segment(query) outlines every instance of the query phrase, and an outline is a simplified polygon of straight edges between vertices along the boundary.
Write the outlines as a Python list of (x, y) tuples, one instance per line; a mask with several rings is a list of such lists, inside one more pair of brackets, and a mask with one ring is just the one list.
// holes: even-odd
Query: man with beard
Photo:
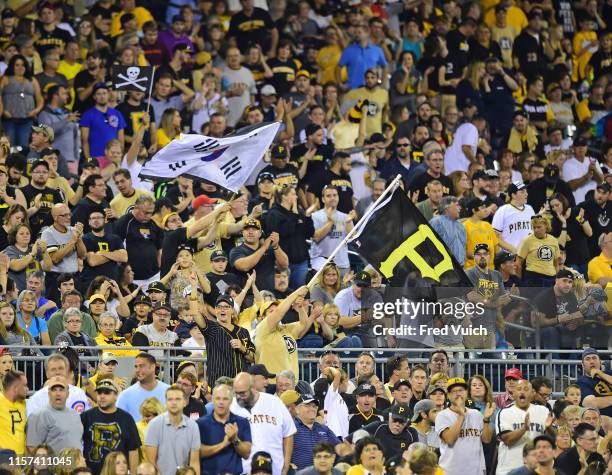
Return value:
[[(424, 160), (424, 153), (423, 149), (424, 145), (430, 138), (430, 134), (428, 125), (424, 124), (417, 124), (414, 129), (411, 138), (412, 144), (411, 157), (412, 161), (421, 164)], [(419, 167), (420, 173), (424, 172), (426, 168), (422, 165)]]
[(228, 294), (220, 294), (215, 303), (214, 312), (216, 319), (203, 316), (199, 311), (197, 285), (197, 278), (193, 275), (189, 278), (191, 286), (191, 295), (189, 301), (190, 310), (205, 339), (208, 357), (206, 368), (207, 381), (213, 382), (223, 375), (231, 377), (245, 370), (249, 364), (255, 361), (255, 347), (251, 340), (248, 331), (244, 328), (234, 325), (233, 320), (236, 310), (234, 301)]
[(87, 251), (79, 283), (81, 289), (87, 289), (92, 280), (97, 276), (105, 276), (112, 280), (118, 280), (117, 269), (119, 263), (126, 263), (128, 258), (127, 252), (124, 248), (120, 238), (114, 234), (105, 231), (105, 222), (104, 215), (101, 210), (95, 210), (90, 213), (88, 221), (91, 231), (83, 236), (83, 242)]
[(468, 386), (463, 378), (451, 378), (446, 385), (450, 402), (450, 407), (441, 411), (436, 418), (435, 429), (441, 440), (439, 465), (446, 475), (480, 474), (486, 472), (483, 444), (490, 442), (493, 436), (490, 420), (495, 410), (495, 404), (488, 404), (483, 415), (477, 409), (465, 408)]
[[(499, 411), (496, 418), (496, 431), (499, 435), (501, 442), (499, 446), (499, 457), (496, 475), (505, 475), (510, 471), (522, 465), (523, 461), (522, 453), (523, 447), (527, 441), (546, 432), (550, 432), (554, 416), (548, 407), (532, 404), (533, 392), (531, 384), (527, 380), (522, 380), (517, 384), (514, 394), (515, 404)], [(554, 431), (550, 434), (554, 436)]]
[(212, 392), (213, 413), (196, 420), (200, 430), (201, 444), (200, 452), (201, 462), (201, 475), (215, 475), (221, 472), (236, 474), (243, 473), (242, 459), (247, 458), (251, 452), (252, 442), (251, 427), (247, 418), (239, 416), (230, 411), (230, 408), (234, 394), (232, 387), (224, 384), (216, 386)]
[(577, 383), (580, 387), (582, 400), (581, 405), (587, 407), (593, 407), (599, 409), (601, 415), (605, 416), (612, 417), (612, 371), (606, 370), (602, 362), (596, 349), (588, 348), (583, 351), (581, 358), (583, 370), (583, 374), (577, 378)]
[(420, 170), (417, 163), (413, 162), (411, 159), (411, 150), (412, 146), (410, 141), (407, 136), (399, 136), (399, 137), (395, 146), (396, 150), (390, 159), (379, 165), (380, 177), (386, 180), (395, 178), (397, 174), (401, 174), (404, 182), (406, 184), (410, 183), (413, 178)]
[(140, 294), (134, 301), (134, 306), (133, 304), (134, 312), (132, 316), (131, 316), (123, 322), (121, 327), (117, 333), (125, 337), (130, 341), (134, 332), (139, 326), (149, 324), (152, 322), (150, 313), (152, 306), (150, 298), (146, 295)]
[(367, 110), (366, 127), (366, 134), (369, 138), (373, 133), (382, 133), (382, 124), (388, 120), (389, 106), (389, 94), (388, 90), (382, 87), (380, 83), (377, 71), (374, 69), (368, 69), (365, 74), (365, 85), (359, 88), (350, 90), (344, 97), (344, 101), (356, 101), (366, 99), (369, 101)]
[[(424, 163), (427, 168), (424, 173), (418, 174), (412, 181), (409, 186), (409, 191), (413, 193), (418, 193), (417, 199), (419, 203), (425, 200), (429, 197), (428, 192), (428, 184), (434, 180), (440, 182), (442, 186), (443, 196), (454, 194), (452, 181), (445, 175), (442, 172), (444, 165), (444, 153), (440, 150), (435, 149), (428, 152), (424, 159)], [(416, 144), (417, 136), (421, 129), (420, 125), (415, 131), (415, 137), (412, 144)]]
[[(256, 391), (253, 387), (252, 376), (247, 373), (238, 373), (235, 378), (233, 385), (235, 397), (230, 409), (234, 414), (247, 418), (250, 424), (253, 443), (251, 453), (255, 453), (264, 449), (272, 456), (273, 464), (273, 475), (279, 475), (288, 471), (293, 453), (294, 447), (293, 439), (297, 429), (289, 412), (276, 396)], [(243, 473), (249, 473), (251, 469), (251, 458), (243, 460)]]
[(26, 454), (26, 405), (25, 401), (28, 393), (28, 385), (26, 375), (20, 371), (10, 370), (4, 376), (2, 381), (3, 385), (0, 395), (0, 445), (5, 449), (12, 450), (18, 456)]
[(342, 213), (349, 213), (353, 210), (355, 203), (353, 196), (353, 186), (349, 174), (351, 171), (351, 156), (345, 152), (336, 152), (332, 158), (328, 168), (321, 173), (318, 178), (312, 182), (306, 194), (308, 203), (313, 203), (317, 200), (321, 201), (321, 196), (325, 187), (332, 186), (338, 190), (338, 210)]
[(484, 328), (484, 335), (470, 335), (464, 337), (464, 345), (469, 348), (495, 348), (495, 337), (497, 310), (510, 302), (510, 295), (505, 290), (500, 272), (490, 268), (491, 254), (488, 244), (480, 243), (475, 246), (473, 255), (475, 266), (468, 270), (466, 274), (475, 288), (467, 294), (468, 300), (483, 307), (480, 316), (475, 313), (472, 317), (472, 328), (479, 327)]
[(31, 183), (21, 188), (27, 204), (27, 212), (32, 233), (32, 237), (36, 237), (44, 227), (50, 226), (52, 223), (51, 209), (55, 204), (65, 202), (58, 189), (53, 189), (46, 186), (47, 181), (49, 177), (49, 164), (44, 160), (37, 160), (32, 164), (31, 171)]
[(592, 236), (587, 239), (589, 247), (590, 257), (596, 257), (600, 252), (598, 240), (602, 234), (609, 231), (610, 227), (610, 220), (612, 216), (612, 201), (610, 198), (611, 187), (608, 183), (604, 182), (597, 185), (592, 198), (579, 205), (586, 211), (584, 217), (591, 225), (593, 232)]
[[(418, 435), (418, 441), (432, 447), (439, 448), (440, 440), (434, 429), (436, 416), (440, 411), (432, 400), (428, 399), (423, 399), (416, 404), (414, 408), (414, 414), (411, 419), (412, 423), (412, 427)], [(444, 389), (438, 387), (437, 390), (445, 391)]]
[(97, 382), (95, 390), (97, 398), (97, 407), (87, 410), (80, 415), (84, 430), (83, 442), (84, 446), (83, 454), (89, 468), (91, 468), (94, 474), (100, 474), (106, 456), (111, 452), (119, 451), (124, 454), (129, 463), (130, 470), (134, 473), (138, 464), (138, 450), (141, 445), (137, 427), (131, 415), (116, 406), (119, 390), (113, 379), (104, 379)]

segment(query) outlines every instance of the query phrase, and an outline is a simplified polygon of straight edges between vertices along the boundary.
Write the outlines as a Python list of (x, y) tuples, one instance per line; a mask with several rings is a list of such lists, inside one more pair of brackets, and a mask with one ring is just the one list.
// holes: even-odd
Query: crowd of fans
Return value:
[[(371, 1), (195, 0), (4, 1), (0, 6), (0, 291), (0, 463), (6, 473), (123, 475), (259, 473), (438, 474), (610, 474), (612, 441), (612, 375), (597, 350), (612, 347), (612, 236), (611, 219), (612, 155), (612, 3), (594, 0)], [(386, 280), (345, 245), (329, 263), (331, 254), (399, 173), (402, 187), (474, 284), (464, 298), (485, 308), (481, 315), (430, 315), (432, 327), (485, 327), (485, 335), (440, 334), (430, 339), (375, 333), (372, 308), (383, 301)], [(214, 184), (185, 178), (155, 183), (138, 177), (145, 161), (186, 131), (220, 138), (245, 126), (274, 121), (283, 124), (272, 146), (238, 195), (231, 196)], [(545, 350), (570, 349), (582, 362), (583, 374), (574, 382), (561, 377), (566, 392), (552, 404), (553, 381), (512, 368), (505, 373), (506, 391), (497, 395), (484, 375), (463, 379), (461, 368), (451, 368), (446, 351), (432, 352), (427, 369), (394, 355), (377, 375), (372, 353), (359, 354), (354, 375), (345, 373), (340, 357), (357, 356), (354, 349), (443, 347), (453, 351), (534, 348), (538, 339)], [(112, 66), (155, 66), (151, 92), (114, 90)], [(312, 349), (322, 373), (314, 380), (299, 372), (298, 348)], [(185, 360), (170, 372), (158, 362), (169, 353)], [(127, 356), (135, 362), (131, 378), (115, 374)], [(36, 362), (44, 361), (47, 380), (39, 381)]]

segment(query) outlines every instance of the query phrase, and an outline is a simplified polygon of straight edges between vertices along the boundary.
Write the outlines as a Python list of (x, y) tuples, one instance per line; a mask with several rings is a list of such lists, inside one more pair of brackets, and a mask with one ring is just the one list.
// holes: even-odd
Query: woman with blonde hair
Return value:
[(325, 304), (322, 310), (322, 319), (316, 321), (322, 326), (322, 334), (324, 339), (327, 343), (326, 348), (362, 348), (362, 342), (360, 337), (356, 335), (346, 335), (343, 328), (339, 324), (340, 316), (340, 308), (334, 304)]
[(58, 452), (57, 457), (66, 462), (62, 465), (59, 465), (56, 475), (70, 475), (74, 469), (78, 468), (82, 468), (87, 466), (85, 459), (80, 449), (78, 448), (63, 448)]
[(310, 291), (310, 302), (314, 305), (316, 301), (322, 306), (326, 304), (330, 304), (334, 302), (334, 298), (343, 286), (340, 271), (334, 262), (330, 262), (323, 267), (320, 273), (316, 284)]
[(160, 122), (160, 126), (157, 130), (157, 141), (159, 150), (168, 144), (181, 133), (181, 126), (182, 128), (180, 112), (174, 108), (169, 108), (164, 110)]
[(457, 108), (461, 110), (468, 105), (473, 105), (477, 107), (479, 111), (484, 110), (483, 93), (491, 91), (487, 83), (483, 81), (486, 73), (485, 66), (482, 61), (474, 61), (468, 65), (466, 79), (461, 80), (458, 85), (456, 90), (457, 100)]
[(410, 469), (413, 475), (435, 475), (438, 469), (438, 457), (433, 451), (428, 448), (420, 448), (411, 453), (409, 465)]
[(40, 354), (40, 350), (35, 348), (36, 344), (30, 333), (23, 329), (20, 324), (13, 306), (7, 302), (0, 302), (0, 335), (8, 346), (4, 349), (12, 356), (17, 356), (28, 350), (14, 347), (10, 345), (16, 345), (20, 347), (31, 346), (30, 353)]
[(14, 370), (14, 363), (13, 358), (7, 348), (1, 346), (0, 351), (0, 391), (2, 391), (3, 387), (2, 381), (6, 373), (10, 371), (10, 370)]
[(516, 269), (522, 269), (523, 263), (525, 264), (525, 271), (523, 274), (523, 285), (530, 288), (547, 287), (553, 287), (558, 265), (558, 259), (560, 252), (558, 240), (550, 234), (551, 226), (549, 221), (544, 216), (536, 215), (531, 218), (532, 235), (531, 233), (521, 242), (516, 259)]
[(572, 429), (566, 424), (561, 424), (557, 427), (556, 434), (556, 441), (555, 458), (568, 449), (573, 446), (572, 435)]
[(116, 452), (110, 452), (105, 458), (103, 467), (99, 475), (129, 475), (129, 468), (128, 461), (126, 457), (123, 452), (114, 451)]
[(141, 461), (147, 461), (146, 453), (143, 449), (144, 445), (145, 436), (148, 425), (151, 420), (164, 412), (164, 407), (156, 397), (149, 397), (143, 401), (139, 409), (141, 420), (136, 423), (141, 443), (141, 446), (139, 450), (139, 457)]

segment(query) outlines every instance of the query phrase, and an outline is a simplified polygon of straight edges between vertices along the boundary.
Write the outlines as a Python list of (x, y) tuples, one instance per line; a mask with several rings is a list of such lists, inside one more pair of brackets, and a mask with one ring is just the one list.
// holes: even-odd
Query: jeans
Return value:
[[(541, 329), (541, 341), (543, 349), (570, 349), (575, 348), (576, 342), (576, 333), (572, 332), (565, 328), (560, 326), (549, 326)], [(553, 359), (560, 359), (560, 353), (553, 353)]]
[(8, 137), (12, 146), (20, 146), (22, 150), (28, 147), (31, 133), (31, 128), (34, 122), (30, 119), (3, 119), (2, 123), (4, 130)]
[(323, 338), (319, 335), (313, 334), (308, 334), (298, 341), (298, 348), (322, 348), (324, 344)]
[(350, 335), (341, 340), (336, 346), (336, 348), (361, 348), (362, 346), (362, 342), (360, 337), (356, 335)]
[(588, 265), (585, 263), (577, 263), (573, 264), (569, 264), (569, 268), (570, 267), (580, 273), (586, 278), (584, 279), (588, 278)]
[(304, 285), (305, 283), (306, 276), (308, 272), (308, 261), (304, 261), (302, 262), (289, 265), (290, 272), (289, 287), (293, 289), (296, 289)]

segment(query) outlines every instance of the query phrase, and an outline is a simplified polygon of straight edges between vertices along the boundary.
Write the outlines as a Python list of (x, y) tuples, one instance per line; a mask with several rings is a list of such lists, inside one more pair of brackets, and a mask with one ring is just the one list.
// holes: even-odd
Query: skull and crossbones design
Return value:
[(146, 87), (138, 83), (145, 81), (146, 82), (148, 78), (145, 76), (139, 79), (140, 71), (140, 67), (129, 67), (126, 72), (127, 72), (127, 76), (120, 73), (117, 77), (125, 81), (125, 82), (117, 84), (116, 83), (116, 87), (121, 87), (129, 85), (133, 86), (142, 92), (146, 91)]

